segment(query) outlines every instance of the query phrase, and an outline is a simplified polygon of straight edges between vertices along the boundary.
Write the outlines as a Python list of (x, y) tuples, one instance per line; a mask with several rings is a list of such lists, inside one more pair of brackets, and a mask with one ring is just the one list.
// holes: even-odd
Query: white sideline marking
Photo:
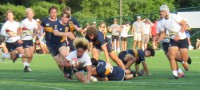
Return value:
[(31, 86), (35, 87), (46, 88), (60, 90), (65, 90), (67, 89), (54, 87), (48, 86), (36, 85), (21, 84), (16, 84), (18, 83), (13, 84), (9, 83), (0, 83), (1, 84), (9, 85), (7, 84), (12, 85), (25, 86)]

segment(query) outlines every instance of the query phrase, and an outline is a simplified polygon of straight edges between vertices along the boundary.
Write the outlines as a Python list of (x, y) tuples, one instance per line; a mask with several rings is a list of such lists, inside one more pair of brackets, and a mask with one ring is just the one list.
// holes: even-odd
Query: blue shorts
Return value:
[(121, 67), (117, 66), (113, 66), (113, 70), (112, 74), (111, 74), (107, 76), (109, 80), (114, 81), (123, 81), (124, 80), (125, 72)]
[(169, 44), (170, 43), (163, 42), (162, 44), (163, 50), (166, 54), (168, 52)]
[(23, 40), (23, 45), (22, 43), (23, 47), (24, 48), (28, 48), (32, 46), (33, 46), (33, 41), (31, 40)]
[[(108, 42), (106, 46), (107, 47), (107, 51), (110, 52), (112, 52), (112, 46), (110, 42)], [(99, 45), (94, 45), (93, 48), (95, 48), (101, 51), (102, 51), (101, 46)]]
[(67, 43), (65, 42), (61, 42), (63, 43), (56, 44), (48, 45), (48, 47), (53, 57), (54, 57), (59, 54), (59, 53), (58, 49), (63, 46), (66, 46), (67, 48)]
[(7, 47), (9, 52), (11, 52), (17, 48), (22, 46), (22, 44), (20, 44), (16, 41), (17, 42), (9, 43), (6, 42), (6, 47)]
[(189, 45), (188, 40), (186, 37), (185, 39), (177, 41), (177, 42), (172, 39), (170, 39), (169, 47), (172, 46), (177, 46), (179, 48), (188, 48)]
[(123, 64), (125, 65), (127, 62), (124, 61), (125, 56), (128, 54), (127, 51), (123, 51), (118, 54), (118, 58), (122, 60)]

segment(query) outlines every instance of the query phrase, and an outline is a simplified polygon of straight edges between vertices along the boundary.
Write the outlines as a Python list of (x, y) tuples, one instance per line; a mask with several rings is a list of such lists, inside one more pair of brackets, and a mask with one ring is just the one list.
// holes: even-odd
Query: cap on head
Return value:
[(169, 13), (169, 7), (166, 5), (161, 5), (160, 7), (160, 11), (166, 11), (168, 15)]
[(137, 16), (137, 20), (139, 18), (141, 18), (141, 16)]

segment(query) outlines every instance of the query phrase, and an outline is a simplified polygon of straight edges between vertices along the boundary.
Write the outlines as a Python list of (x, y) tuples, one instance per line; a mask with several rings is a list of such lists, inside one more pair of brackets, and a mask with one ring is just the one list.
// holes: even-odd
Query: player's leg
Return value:
[(96, 59), (97, 61), (99, 59), (100, 51), (100, 50), (95, 47), (93, 47), (92, 50), (92, 57)]
[[(109, 57), (120, 67), (124, 69), (125, 69), (125, 67), (122, 61), (123, 60), (120, 60), (116, 54), (117, 53), (115, 53), (112, 51), (110, 41), (109, 44), (108, 42), (106, 46), (109, 54)], [(97, 60), (98, 60), (98, 59), (97, 58)]]
[(178, 51), (178, 47), (176, 46), (171, 46), (168, 48), (169, 56), (170, 64), (172, 71), (174, 79), (177, 79), (178, 75), (177, 69), (176, 60), (175, 61), (176, 54)]
[(125, 62), (127, 62), (125, 65), (126, 68), (130, 68), (132, 64), (136, 62), (136, 58), (132, 55), (131, 54), (127, 54), (124, 59)]

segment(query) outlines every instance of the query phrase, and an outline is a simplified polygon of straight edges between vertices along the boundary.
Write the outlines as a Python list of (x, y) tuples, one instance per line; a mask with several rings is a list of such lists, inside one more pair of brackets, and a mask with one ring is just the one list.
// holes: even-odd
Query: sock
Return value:
[(177, 77), (178, 77), (178, 73), (176, 69), (174, 72), (173, 70), (173, 75)]
[(22, 54), (18, 54), (20, 58), (24, 55)]
[(23, 62), (24, 67), (27, 66), (27, 62)]
[(184, 72), (180, 69), (182, 68), (178, 68), (178, 73), (182, 73)]
[(186, 62), (183, 61), (180, 63), (184, 64)]
[(26, 62), (28, 63), (25, 65), (30, 66), (30, 63)]

